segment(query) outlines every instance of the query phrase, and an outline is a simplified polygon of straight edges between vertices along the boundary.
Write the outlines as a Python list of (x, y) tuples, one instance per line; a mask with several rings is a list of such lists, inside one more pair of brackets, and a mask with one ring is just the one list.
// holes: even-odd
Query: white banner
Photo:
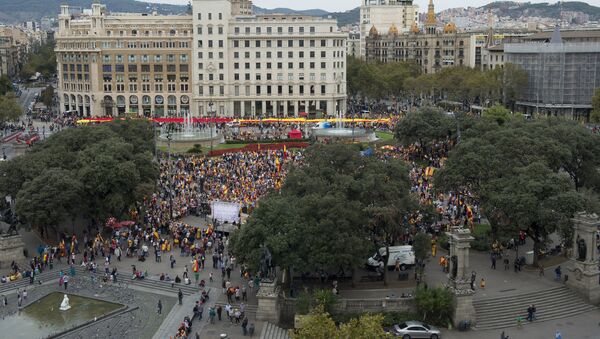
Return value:
[(211, 203), (212, 217), (217, 220), (222, 222), (226, 221), (231, 223), (240, 221), (239, 214), (240, 210), (240, 206), (238, 203), (234, 203), (217, 201)]

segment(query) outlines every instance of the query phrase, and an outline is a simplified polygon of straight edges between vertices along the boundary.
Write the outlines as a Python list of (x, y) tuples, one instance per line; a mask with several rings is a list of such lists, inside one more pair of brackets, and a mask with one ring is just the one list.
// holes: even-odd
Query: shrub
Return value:
[(321, 290), (316, 290), (313, 294), (313, 302), (315, 306), (322, 306), (326, 312), (331, 314), (334, 306), (337, 302), (337, 297), (332, 291), (320, 289)]
[(193, 148), (191, 148), (186, 152), (189, 153), (197, 154), (201, 154), (203, 153), (202, 146), (199, 144), (194, 144)]
[(445, 326), (450, 320), (452, 310), (453, 300), (452, 293), (447, 289), (443, 287), (428, 288), (426, 287), (419, 287), (416, 291), (414, 301), (419, 315), (423, 321), (442, 326)]
[(296, 307), (296, 311), (298, 314), (305, 315), (309, 313), (311, 306), (312, 297), (310, 293), (304, 291), (299, 294), (299, 295), (297, 299)]

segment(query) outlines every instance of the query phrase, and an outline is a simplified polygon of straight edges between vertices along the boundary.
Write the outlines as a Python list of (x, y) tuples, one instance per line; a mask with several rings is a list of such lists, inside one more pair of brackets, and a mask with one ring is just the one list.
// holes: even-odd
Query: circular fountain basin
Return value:
[(312, 131), (313, 135), (317, 140), (322, 139), (338, 139), (345, 140), (352, 139), (356, 141), (364, 142), (371, 141), (375, 137), (374, 133), (361, 128), (354, 128), (356, 129), (348, 128), (314, 128)]
[(212, 127), (212, 136), (211, 133), (211, 129), (197, 130), (193, 131), (173, 132), (169, 134), (167, 133), (161, 133), (158, 138), (159, 145), (168, 146), (169, 143), (173, 145), (174, 144), (181, 146), (186, 146), (192, 147), (196, 144), (207, 145), (211, 143), (221, 143), (224, 135), (217, 133), (216, 129)]

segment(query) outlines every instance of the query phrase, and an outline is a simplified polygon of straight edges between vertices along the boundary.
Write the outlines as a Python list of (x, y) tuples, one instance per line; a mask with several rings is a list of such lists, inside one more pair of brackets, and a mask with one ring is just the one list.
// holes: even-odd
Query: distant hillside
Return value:
[(256, 6), (253, 6), (253, 10), (255, 14), (272, 14), (276, 13), (281, 14), (297, 14), (313, 16), (324, 16), (329, 15), (329, 12), (319, 9), (297, 10), (286, 8), (281, 8), (267, 9)]
[(525, 16), (530, 17), (535, 16), (533, 17), (559, 18), (561, 11), (566, 12), (580, 12), (589, 15), (591, 20), (600, 20), (600, 7), (596, 7), (584, 2), (572, 1), (574, 2), (562, 2), (562, 9), (560, 3), (538, 3), (503, 1), (496, 2), (493, 2), (483, 7), (494, 9), (497, 15), (500, 16), (509, 17), (514, 19)]
[(345, 12), (334, 12), (329, 14), (333, 17), (337, 19), (338, 23), (339, 26), (343, 26), (351, 24), (358, 24), (360, 21), (360, 7), (357, 7), (353, 9)]
[[(0, 23), (18, 23), (30, 20), (38, 20), (45, 16), (56, 16), (62, 3), (85, 8), (91, 8), (92, 0), (0, 0)], [(536, 17), (559, 18), (561, 7), (558, 3), (537, 3), (505, 1), (496, 1), (482, 7), (483, 9), (492, 8), (497, 16), (504, 17), (516, 18), (523, 17)], [(130, 0), (101, 0), (102, 3), (107, 5), (109, 10), (115, 12), (150, 12), (153, 7), (163, 14), (177, 14), (186, 12), (187, 6), (160, 4), (151, 4), (140, 1)], [(254, 11), (258, 14), (267, 14), (276, 13), (289, 14), (296, 13), (300, 14), (325, 17), (330, 16), (338, 20), (339, 25), (357, 24), (360, 19), (360, 7), (344, 12), (329, 12), (319, 9), (300, 10), (298, 11), (287, 8), (266, 9), (254, 6)], [(562, 2), (562, 10), (566, 12), (578, 12), (588, 15), (591, 20), (600, 20), (600, 7), (596, 7), (580, 1)]]
[[(60, 4), (66, 4), (81, 7), (85, 9), (91, 8), (92, 0), (0, 0), (0, 22), (7, 23), (18, 23), (31, 20), (38, 20), (45, 16), (57, 16), (60, 11)], [(102, 3), (107, 5), (110, 11), (117, 12), (139, 12), (143, 13), (150, 12), (155, 6), (159, 13), (169, 14), (176, 14), (183, 13), (187, 10), (187, 6), (183, 6), (160, 4), (152, 4), (130, 0), (102, 0)]]

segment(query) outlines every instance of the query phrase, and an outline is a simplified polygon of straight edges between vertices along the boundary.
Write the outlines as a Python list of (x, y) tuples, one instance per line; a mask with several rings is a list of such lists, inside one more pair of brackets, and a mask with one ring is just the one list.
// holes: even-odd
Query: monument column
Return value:
[(596, 305), (600, 303), (600, 277), (597, 232), (600, 225), (600, 218), (595, 214), (588, 214), (584, 212), (580, 212), (572, 219), (574, 231), (573, 240), (573, 250), (567, 268), (569, 274), (569, 278), (566, 282), (567, 286), (577, 293), (587, 301)]
[(469, 229), (458, 228), (448, 233), (450, 245), (450, 271), (448, 275), (448, 287), (453, 293), (453, 297), (454, 301), (452, 318), (454, 327), (458, 328), (463, 321), (469, 322), (473, 327), (475, 323), (475, 310), (473, 304), (473, 298), (474, 292), (470, 286), (469, 256), (470, 242), (475, 239), (471, 235)]

